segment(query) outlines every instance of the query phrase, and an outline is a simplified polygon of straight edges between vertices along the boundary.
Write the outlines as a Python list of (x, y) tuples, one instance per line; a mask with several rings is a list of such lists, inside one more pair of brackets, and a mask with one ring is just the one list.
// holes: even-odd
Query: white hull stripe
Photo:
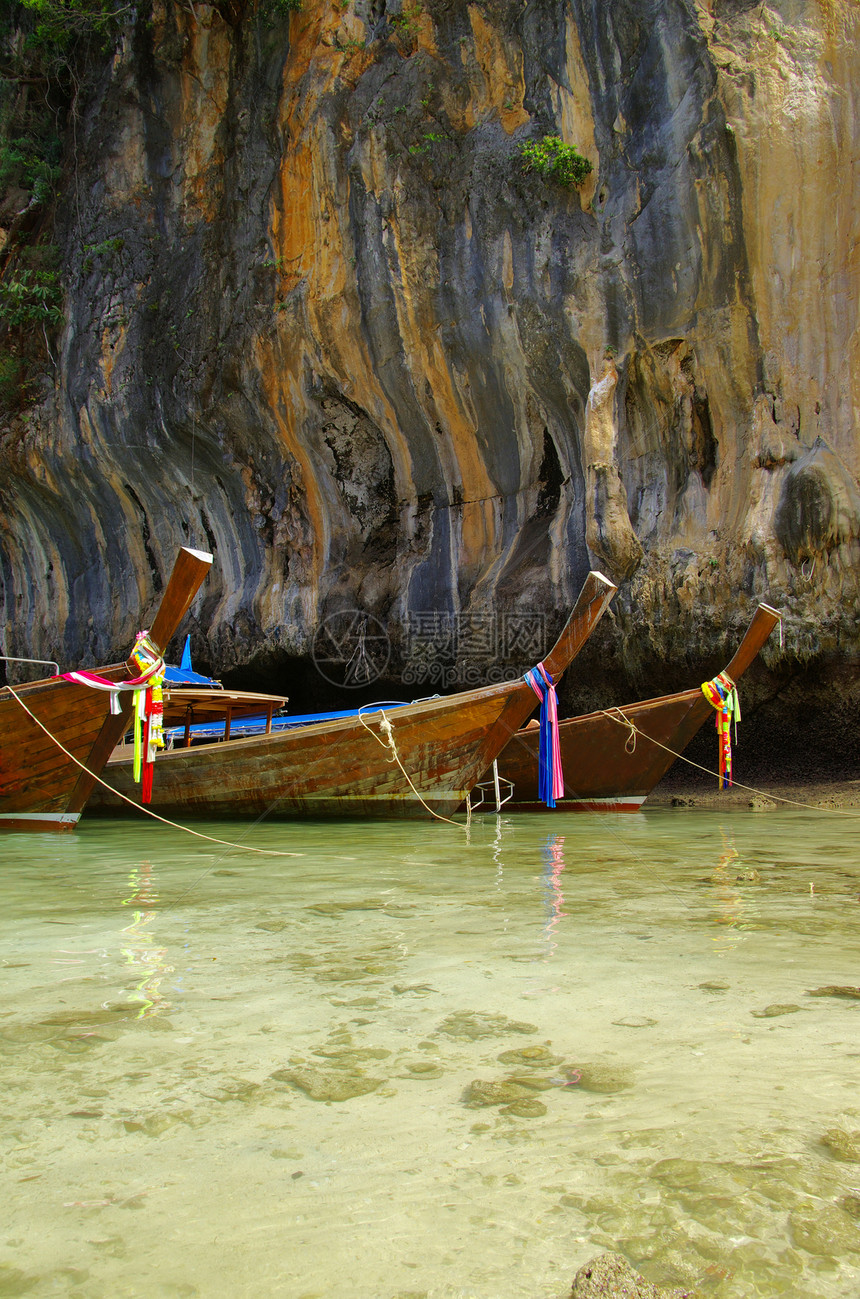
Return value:
[(57, 823), (64, 824), (77, 824), (81, 814), (61, 813), (44, 813), (0, 813), (0, 821), (7, 820)]

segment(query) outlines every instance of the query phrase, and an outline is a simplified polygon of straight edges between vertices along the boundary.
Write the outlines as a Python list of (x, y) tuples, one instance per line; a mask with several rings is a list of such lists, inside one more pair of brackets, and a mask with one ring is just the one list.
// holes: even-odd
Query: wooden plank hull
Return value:
[[(599, 811), (636, 812), (679, 755), (714, 712), (699, 687), (670, 695), (567, 719), (558, 725), (565, 789), (564, 798), (557, 801), (557, 807), (569, 811)], [(528, 729), (519, 731), (498, 759), (499, 777), (513, 784), (513, 795), (505, 805), (507, 810), (546, 811), (545, 805), (538, 799), (538, 731)], [(759, 651), (781, 616), (767, 605), (760, 605), (737, 651), (725, 671), (737, 683)]]
[[(556, 807), (571, 811), (636, 812), (681, 752), (714, 712), (699, 689), (677, 694), (565, 720), (559, 726), (565, 794)], [(510, 810), (546, 811), (545, 805), (538, 800), (538, 732), (527, 730), (517, 734), (498, 760), (500, 778), (513, 782), (515, 793), (506, 807)], [(630, 720), (640, 733), (631, 738), (630, 728), (621, 721), (621, 715)]]
[[(450, 816), (461, 805), (483, 771), (491, 764), (535, 707), (535, 694), (522, 677), (515, 681), (391, 709), (389, 720), (396, 752), (389, 746), (383, 714), (376, 712), (304, 726), (295, 730), (176, 749), (158, 757), (150, 807), (159, 814), (171, 817), (205, 816), (404, 817)], [(616, 589), (600, 574), (590, 574), (570, 621), (544, 664), (553, 675), (559, 675), (589, 636)], [(104, 776), (116, 791), (137, 802), (129, 760), (117, 759), (109, 763)], [(128, 805), (100, 787), (90, 799), (90, 810), (120, 810)]]
[[(456, 697), (393, 709), (389, 716), (399, 764), (387, 743), (379, 713), (368, 713), (363, 720), (348, 718), (268, 735), (179, 749), (158, 756), (151, 805), (159, 814), (170, 816), (344, 816), (405, 817), (453, 814), (482, 772), (533, 708), (534, 696), (525, 682), (470, 693), (467, 706)], [(129, 761), (109, 762), (104, 778), (119, 792), (138, 801)], [(90, 810), (123, 808), (122, 802), (100, 787), (90, 799)]]
[[(81, 770), (81, 765), (97, 776), (128, 724), (132, 695), (124, 694), (122, 714), (111, 715), (109, 693), (55, 677), (19, 686), (0, 688), (0, 831), (66, 832), (74, 829), (94, 781)], [(172, 636), (210, 566), (212, 557), (183, 547), (179, 555), (150, 634), (152, 643), (162, 648)], [(126, 663), (97, 669), (100, 676), (119, 682), (138, 674)]]
[[(0, 829), (62, 832), (74, 829), (80, 810), (70, 810), (70, 800), (81, 773), (80, 768), (60, 750), (23, 709), (7, 688), (0, 689)], [(75, 758), (86, 765), (106, 719), (110, 715), (108, 695), (62, 679), (50, 679), (14, 689), (34, 714)], [(104, 675), (124, 676), (124, 668), (102, 669)]]

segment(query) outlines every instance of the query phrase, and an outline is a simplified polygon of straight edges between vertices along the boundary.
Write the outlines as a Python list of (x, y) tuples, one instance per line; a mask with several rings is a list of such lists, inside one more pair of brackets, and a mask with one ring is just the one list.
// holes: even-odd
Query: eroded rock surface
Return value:
[[(331, 612), (354, 607), (380, 618), (392, 639), (391, 681), (398, 680), (409, 616), (540, 610), (550, 639), (592, 564), (623, 584), (582, 671), (595, 691), (678, 689), (720, 662), (762, 597), (785, 612), (784, 647), (767, 646), (768, 693), (789, 720), (814, 686), (815, 714), (856, 718), (860, 551), (857, 207), (851, 190), (857, 157), (859, 8), (854, 3), (565, 3), (401, 6), (399, 0), (309, 5), (292, 15), (269, 7), (156, 4), (129, 29), (76, 123), (75, 161), (60, 224), (66, 321), (40, 405), (5, 428), (0, 445), (0, 616), (6, 651), (72, 663), (120, 657), (151, 610), (178, 544), (189, 541), (215, 553), (214, 570), (195, 606), (195, 657), (216, 671), (250, 665), (273, 685), (309, 659), (315, 630)], [(518, 144), (551, 132), (578, 146), (595, 168), (580, 191), (566, 191), (521, 168)]]

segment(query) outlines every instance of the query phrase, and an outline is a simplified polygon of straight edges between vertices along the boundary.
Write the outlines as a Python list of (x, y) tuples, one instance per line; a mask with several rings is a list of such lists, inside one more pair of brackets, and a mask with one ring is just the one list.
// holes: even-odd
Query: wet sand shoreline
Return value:
[(701, 809), (722, 809), (746, 807), (758, 811), (801, 805), (810, 808), (825, 810), (860, 809), (860, 779), (825, 776), (817, 779), (808, 776), (789, 779), (784, 776), (773, 778), (757, 772), (745, 773), (736, 772), (737, 782), (728, 789), (719, 789), (716, 777), (693, 768), (681, 769), (671, 769), (645, 802), (644, 807), (695, 807)]

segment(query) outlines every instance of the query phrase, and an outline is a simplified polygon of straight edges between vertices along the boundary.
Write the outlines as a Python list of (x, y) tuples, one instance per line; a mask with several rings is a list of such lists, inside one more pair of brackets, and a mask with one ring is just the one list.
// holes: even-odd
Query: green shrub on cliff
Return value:
[(0, 319), (14, 326), (57, 323), (62, 319), (62, 289), (57, 271), (23, 268), (15, 275), (0, 281)]
[(0, 141), (0, 195), (13, 185), (30, 194), (30, 204), (42, 206), (53, 197), (55, 186), (61, 175), (61, 168), (58, 162), (61, 144), (56, 135), (40, 138), (37, 133)]
[(521, 143), (519, 147), (524, 169), (528, 171), (534, 171), (564, 187), (575, 187), (581, 185), (593, 169), (592, 163), (580, 154), (575, 146), (565, 144), (558, 136), (548, 135), (537, 141), (528, 141)]

